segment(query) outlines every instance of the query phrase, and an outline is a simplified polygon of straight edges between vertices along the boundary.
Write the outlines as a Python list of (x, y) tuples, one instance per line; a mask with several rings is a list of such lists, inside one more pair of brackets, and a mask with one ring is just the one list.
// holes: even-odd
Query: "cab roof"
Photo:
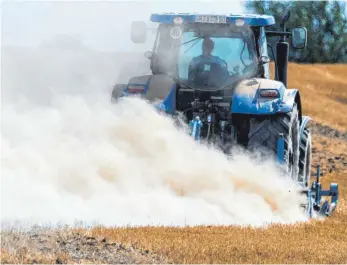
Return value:
[(275, 20), (273, 16), (252, 14), (211, 14), (213, 13), (208, 14), (190, 13), (155, 13), (151, 15), (150, 21), (167, 24), (172, 24), (176, 21), (181, 21), (180, 23), (186, 24), (187, 23), (214, 23), (233, 24), (237, 22), (251, 26), (269, 26), (275, 24)]

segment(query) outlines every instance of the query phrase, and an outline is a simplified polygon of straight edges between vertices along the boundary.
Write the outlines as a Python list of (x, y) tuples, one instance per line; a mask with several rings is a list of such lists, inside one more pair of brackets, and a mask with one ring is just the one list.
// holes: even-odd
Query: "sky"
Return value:
[(85, 44), (91, 47), (101, 50), (131, 50), (135, 48), (133, 43), (130, 40), (130, 25), (132, 20), (143, 20), (149, 22), (150, 12), (218, 12), (225, 13), (227, 9), (229, 13), (242, 13), (243, 9), (238, 1), (214, 1), (210, 0), (190, 1), (151, 1), (147, 0), (133, 1), (114, 1), (54, 1), (3, 1), (2, 12), (2, 45), (38, 46), (43, 40), (48, 40), (58, 35), (70, 35), (78, 38)]
[[(143, 46), (135, 44), (130, 41), (130, 29), (131, 21), (136, 20), (141, 20), (149, 22), (149, 17), (152, 12), (192, 12), (241, 13), (245, 12), (240, 1), (232, 0), (197, 0), (193, 1), (185, 0), (139, 0), (135, 1), (127, 0), (93, 1), (81, 0), (69, 1), (65, 0), (51, 1), (32, 1), (0, 0), (2, 7), (2, 22), (2, 46), (14, 45), (19, 46), (36, 46), (59, 35), (69, 35), (79, 39), (86, 45), (99, 50), (115, 51), (116, 50), (132, 50), (136, 49), (143, 50)], [(149, 38), (147, 44), (149, 48), (153, 38)]]

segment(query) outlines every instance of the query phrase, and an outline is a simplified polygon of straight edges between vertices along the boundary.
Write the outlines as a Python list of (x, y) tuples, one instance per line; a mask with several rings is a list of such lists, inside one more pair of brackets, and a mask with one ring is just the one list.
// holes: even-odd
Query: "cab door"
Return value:
[[(264, 27), (261, 27), (260, 30), (259, 44), (260, 50), (260, 56), (269, 56), (268, 53), (267, 41)], [(264, 71), (264, 78), (269, 79), (270, 77), (270, 67), (269, 63), (267, 63), (262, 66)]]

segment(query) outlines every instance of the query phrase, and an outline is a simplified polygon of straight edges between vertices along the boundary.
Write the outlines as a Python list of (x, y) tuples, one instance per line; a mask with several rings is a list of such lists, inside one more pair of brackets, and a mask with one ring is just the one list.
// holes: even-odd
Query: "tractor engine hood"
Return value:
[(241, 82), (235, 87), (233, 92), (231, 109), (232, 113), (249, 114), (260, 115), (273, 114), (281, 112), (288, 112), (292, 109), (295, 99), (297, 93), (297, 89), (286, 89), (282, 82), (267, 79), (255, 78), (251, 79), (248, 79)]

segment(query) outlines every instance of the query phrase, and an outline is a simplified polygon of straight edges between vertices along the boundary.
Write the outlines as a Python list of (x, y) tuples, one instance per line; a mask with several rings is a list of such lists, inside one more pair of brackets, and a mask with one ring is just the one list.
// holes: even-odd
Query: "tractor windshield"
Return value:
[(161, 72), (165, 72), (169, 71), (178, 81), (194, 89), (201, 90), (217, 90), (226, 88), (231, 85), (236, 81), (251, 77), (255, 75), (258, 69), (258, 60), (255, 45), (255, 40), (252, 29), (247, 26), (241, 26), (221, 24), (194, 24), (176, 26), (170, 25), (162, 25), (158, 42), (157, 56), (162, 65)]

